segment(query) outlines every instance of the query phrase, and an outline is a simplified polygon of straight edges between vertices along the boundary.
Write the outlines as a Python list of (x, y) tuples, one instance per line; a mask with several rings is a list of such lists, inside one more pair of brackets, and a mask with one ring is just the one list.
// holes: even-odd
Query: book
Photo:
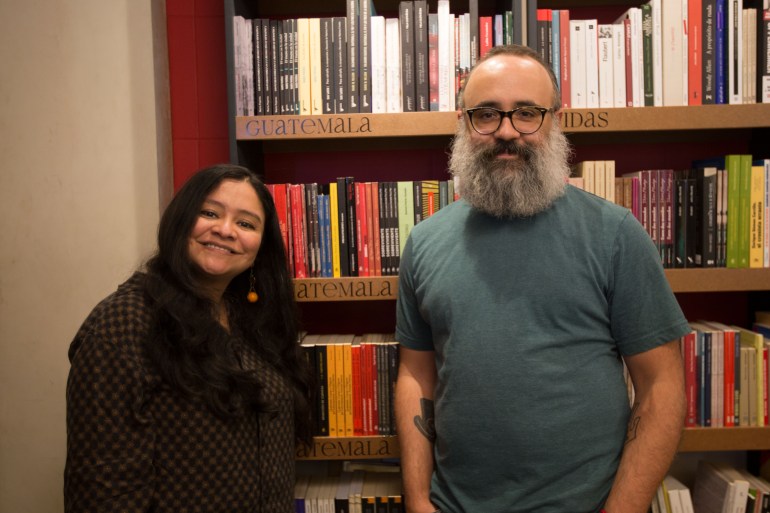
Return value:
[[(698, 464), (692, 498), (694, 509), (700, 513), (716, 513), (729, 512), (740, 513), (745, 511), (745, 502), (747, 498), (748, 482), (741, 478), (734, 477), (728, 470), (727, 464), (719, 462), (713, 462), (701, 460)], [(740, 502), (743, 498), (743, 507), (741, 508)]]
[(372, 112), (371, 97), (371, 16), (373, 15), (374, 7), (373, 0), (359, 0), (359, 82), (360, 104), (360, 112), (367, 113)]
[(702, 68), (703, 62), (702, 47), (703, 37), (702, 33), (703, 27), (703, 15), (702, 0), (687, 0), (687, 6), (688, 12), (687, 17), (688, 29), (687, 33), (688, 43), (687, 49), (688, 59), (688, 68), (687, 72), (688, 82), (688, 105), (702, 105), (703, 70)]
[(334, 76), (335, 100), (335, 113), (340, 114), (348, 112), (349, 106), (349, 86), (348, 82), (349, 62), (347, 43), (347, 18), (339, 16), (332, 19), (333, 30), (334, 60), (335, 65)]
[(413, 25), (414, 21), (414, 2), (403, 0), (399, 2), (399, 30), (400, 40), (399, 53), (401, 57), (401, 80), (402, 112), (412, 112), (416, 110), (415, 54), (415, 42), (414, 38), (415, 34)]
[(715, 78), (716, 56), (716, 3), (720, 0), (701, 0), (702, 11), (701, 16), (701, 53), (702, 57), (701, 68), (702, 72), (701, 81), (702, 104), (714, 104), (716, 101), (716, 85)]
[(682, 63), (686, 62), (685, 45), (683, 30), (683, 5), (682, 0), (667, 0), (662, 3), (662, 15), (663, 73), (663, 106), (679, 106), (688, 104), (687, 97), (682, 94), (686, 90), (687, 78), (687, 69), (682, 69)]
[(322, 44), (321, 37), (321, 27), (320, 18), (310, 18), (308, 23), (309, 29), (309, 49), (310, 81), (310, 114), (315, 115), (323, 114), (323, 76), (321, 56), (321, 48)]
[(585, 64), (586, 104), (587, 108), (599, 108), (599, 73), (598, 50), (598, 23), (596, 19), (585, 20), (585, 49), (586, 53)]
[(401, 71), (402, 73), (401, 61), (399, 24), (397, 18), (388, 18), (385, 20), (386, 40), (386, 111), (391, 113), (396, 112), (401, 112), (403, 108)]
[(610, 108), (614, 106), (614, 62), (613, 29), (614, 25), (608, 24), (598, 24), (598, 66), (599, 102), (599, 107), (604, 108)]
[(569, 58), (570, 62), (570, 108), (588, 108), (587, 97), (588, 93), (586, 53), (587, 49), (586, 24), (585, 20), (573, 20), (571, 19), (569, 23), (569, 32), (570, 38), (569, 42), (570, 48)]
[(385, 18), (381, 16), (371, 16), (371, 32), (372, 36), (371, 47), (372, 60), (371, 61), (371, 90), (372, 112), (377, 113), (387, 112), (387, 87), (386, 26)]
[(726, 58), (727, 82), (728, 93), (727, 96), (727, 103), (732, 104), (743, 104), (743, 75), (744, 59), (743, 55), (744, 51), (742, 42), (743, 22), (742, 11), (743, 13), (743, 0), (731, 0), (727, 2), (726, 33), (726, 46), (725, 50)]
[(415, 72), (415, 110), (420, 111), (429, 111), (430, 109), (428, 38), (428, 8), (426, 0), (416, 0), (414, 3), (414, 19), (413, 23), (414, 29), (415, 56), (414, 60)]
[(749, 229), (749, 268), (761, 268), (765, 267), (765, 246), (764, 239), (766, 218), (765, 209), (766, 183), (766, 172), (764, 166), (750, 166), (749, 219), (748, 218)]
[(346, 103), (347, 111), (356, 113), (361, 111), (360, 102), (360, 86), (359, 82), (360, 64), (360, 11), (359, 0), (346, 0), (346, 33), (348, 57), (347, 78), (347, 86), (348, 98)]
[(750, 424), (756, 426), (761, 427), (765, 425), (764, 412), (767, 399), (765, 396), (766, 389), (763, 385), (763, 378), (765, 374), (763, 359), (764, 341), (763, 335), (754, 330), (736, 327), (740, 335), (740, 342), (742, 347), (753, 348), (755, 356), (755, 366), (752, 373), (754, 379), (752, 380), (756, 387), (752, 395), (755, 401), (751, 401), (750, 409), (751, 415)]
[(767, 5), (758, 12), (757, 47), (756, 79), (757, 99), (757, 103), (770, 103), (770, 9)]

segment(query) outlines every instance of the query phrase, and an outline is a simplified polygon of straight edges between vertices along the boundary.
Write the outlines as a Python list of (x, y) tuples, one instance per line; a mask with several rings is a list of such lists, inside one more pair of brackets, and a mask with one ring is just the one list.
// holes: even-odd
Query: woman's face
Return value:
[(233, 278), (252, 266), (261, 244), (265, 220), (264, 208), (255, 190), (249, 182), (228, 179), (221, 182), (219, 186), (210, 193), (204, 201), (190, 235), (188, 247), (190, 259), (201, 274), (202, 282), (220, 297)]

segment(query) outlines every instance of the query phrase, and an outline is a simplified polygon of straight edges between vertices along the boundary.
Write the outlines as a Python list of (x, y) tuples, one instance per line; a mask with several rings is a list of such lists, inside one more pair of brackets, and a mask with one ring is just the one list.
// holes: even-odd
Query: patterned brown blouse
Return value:
[(150, 315), (140, 284), (140, 275), (136, 274), (93, 310), (76, 335), (69, 352), (71, 367), (67, 387), (67, 456), (64, 488), (65, 512), (155, 512), (289, 513), (293, 511), (294, 453), (293, 408), (289, 385), (275, 370), (267, 366), (252, 353), (241, 355), (244, 367), (260, 369), (269, 402), (279, 405), (279, 412), (247, 415), (231, 420), (221, 420), (203, 404), (179, 397), (163, 382), (143, 351)]

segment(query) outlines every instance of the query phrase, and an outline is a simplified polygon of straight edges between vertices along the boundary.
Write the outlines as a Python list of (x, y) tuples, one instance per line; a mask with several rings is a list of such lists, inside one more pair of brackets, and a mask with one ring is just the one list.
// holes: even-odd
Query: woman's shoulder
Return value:
[(115, 291), (101, 301), (94, 307), (77, 332), (70, 349), (71, 358), (85, 339), (94, 339), (108, 341), (108, 343), (133, 345), (142, 340), (149, 330), (151, 313), (148, 300), (144, 292), (144, 273), (136, 272)]

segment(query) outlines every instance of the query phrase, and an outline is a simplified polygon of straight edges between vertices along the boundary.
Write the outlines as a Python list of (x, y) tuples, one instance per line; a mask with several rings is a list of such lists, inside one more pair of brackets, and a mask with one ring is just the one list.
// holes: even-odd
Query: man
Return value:
[[(462, 93), (449, 169), (458, 179), (462, 198), (415, 227), (402, 255), (397, 312), (397, 338), (401, 344), (399, 376), (396, 388), (396, 410), (407, 513), (609, 512), (645, 512), (677, 449), (685, 412), (683, 368), (677, 341), (689, 328), (665, 278), (657, 252), (643, 228), (627, 210), (565, 184), (568, 173), (569, 146), (559, 127), (559, 95), (554, 76), (533, 51), (519, 46), (494, 47), (472, 71)], [(621, 355), (635, 387), (634, 406), (630, 407)]]

